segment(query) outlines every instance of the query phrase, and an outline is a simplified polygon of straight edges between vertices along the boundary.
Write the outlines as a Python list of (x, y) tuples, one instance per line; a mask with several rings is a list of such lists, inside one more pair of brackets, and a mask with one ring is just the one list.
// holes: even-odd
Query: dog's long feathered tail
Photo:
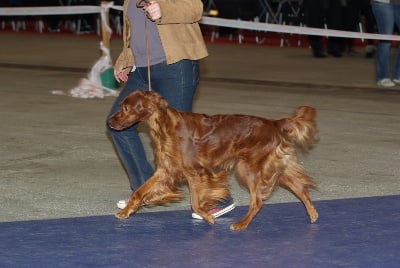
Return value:
[(282, 124), (282, 128), (285, 136), (289, 141), (295, 144), (304, 151), (308, 151), (317, 140), (316, 134), (318, 132), (316, 124), (315, 119), (317, 113), (315, 109), (311, 107), (307, 106), (301, 106), (297, 108), (294, 114), (291, 118), (285, 118), (281, 120)]

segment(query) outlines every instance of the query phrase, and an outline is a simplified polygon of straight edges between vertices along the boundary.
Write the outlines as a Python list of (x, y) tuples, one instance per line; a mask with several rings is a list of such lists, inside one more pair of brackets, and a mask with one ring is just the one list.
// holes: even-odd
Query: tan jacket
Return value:
[[(178, 0), (174, 1), (168, 0), (157, 0), (160, 6), (163, 17), (156, 21), (157, 28), (166, 57), (167, 64), (171, 64), (184, 59), (197, 60), (206, 57), (208, 54), (200, 28), (198, 21), (202, 18), (203, 8), (203, 4), (201, 0)], [(127, 74), (134, 65), (134, 57), (130, 47), (130, 23), (126, 13), (130, 0), (125, 0), (123, 8), (123, 49), (120, 55), (117, 59), (115, 65), (115, 70), (122, 70)]]

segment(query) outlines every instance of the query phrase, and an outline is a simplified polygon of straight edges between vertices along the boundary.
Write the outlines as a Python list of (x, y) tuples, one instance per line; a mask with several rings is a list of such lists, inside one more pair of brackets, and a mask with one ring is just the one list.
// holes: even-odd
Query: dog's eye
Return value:
[(124, 112), (128, 112), (129, 110), (129, 109), (127, 105), (123, 105), (123, 110)]

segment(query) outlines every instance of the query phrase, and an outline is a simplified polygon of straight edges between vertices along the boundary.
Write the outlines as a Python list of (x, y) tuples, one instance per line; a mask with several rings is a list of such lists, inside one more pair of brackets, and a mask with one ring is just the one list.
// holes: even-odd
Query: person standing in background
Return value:
[[(371, 0), (360, 0), (360, 3), (361, 15), (363, 15), (365, 19), (365, 29), (366, 33), (375, 33), (375, 24), (376, 26), (375, 18), (372, 12), (371, 4)], [(367, 44), (365, 48), (365, 57), (368, 58), (373, 58), (375, 54), (376, 50), (376, 48), (374, 40), (369, 39), (365, 41), (367, 42)]]
[[(390, 76), (390, 57), (391, 41), (380, 40), (377, 47), (376, 54), (376, 82), (378, 86), (388, 88), (393, 87), (397, 84), (400, 85), (400, 46), (397, 47), (391, 79)], [(373, 0), (371, 3), (372, 10), (376, 20), (377, 29), (379, 34), (386, 34), (390, 35), (393, 34), (395, 24), (399, 30), (400, 28), (400, 0)]]
[[(342, 2), (338, 0), (305, 0), (304, 2), (305, 22), (307, 27), (320, 28), (324, 28), (325, 26), (329, 29), (339, 30), (343, 30)], [(337, 57), (341, 57), (342, 55), (343, 39), (338, 37), (328, 37), (327, 44), (327, 53), (332, 56)], [(322, 58), (326, 57), (325, 51), (322, 40), (322, 37), (310, 35), (308, 37), (310, 45), (312, 49), (312, 53), (314, 57), (318, 58)]]
[[(361, 17), (365, 17), (364, 18), (365, 33), (375, 33), (375, 19), (371, 7), (370, 0), (346, 0), (342, 2), (343, 6), (343, 16), (344, 30), (354, 32), (361, 31)], [(376, 49), (374, 44), (374, 40), (370, 39), (366, 39), (365, 54), (366, 58), (370, 58), (374, 57), (375, 51)], [(353, 46), (354, 38), (345, 38), (343, 52), (347, 52), (348, 55), (356, 55), (358, 51), (355, 51)]]

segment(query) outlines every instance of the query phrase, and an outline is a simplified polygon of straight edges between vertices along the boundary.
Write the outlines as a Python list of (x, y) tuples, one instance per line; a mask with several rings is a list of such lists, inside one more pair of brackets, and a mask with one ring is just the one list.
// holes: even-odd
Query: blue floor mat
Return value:
[(302, 203), (266, 204), (246, 230), (241, 232), (230, 231), (229, 224), (239, 220), (247, 211), (248, 207), (239, 207), (222, 218), (218, 218), (215, 225), (211, 226), (202, 221), (191, 219), (191, 211), (174, 211), (143, 213), (138, 213), (123, 221), (115, 219), (112, 215), (48, 220), (0, 223), (0, 267), (386, 267), (400, 267), (400, 195), (389, 196), (347, 199), (314, 202), (320, 216), (316, 224), (310, 224)]

